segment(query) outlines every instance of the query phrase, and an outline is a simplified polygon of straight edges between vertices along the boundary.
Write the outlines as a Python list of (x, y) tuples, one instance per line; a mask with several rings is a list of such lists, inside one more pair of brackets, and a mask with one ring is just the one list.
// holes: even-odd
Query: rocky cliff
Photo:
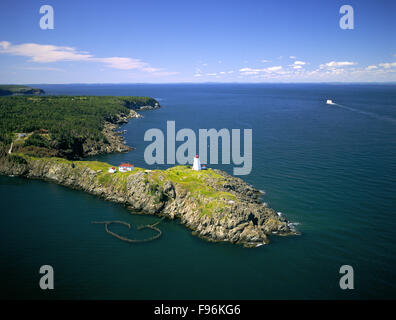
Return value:
[(120, 114), (115, 118), (105, 120), (104, 126), (102, 132), (107, 139), (107, 143), (103, 143), (102, 141), (97, 141), (90, 139), (85, 139), (82, 144), (82, 149), (81, 154), (83, 157), (109, 153), (120, 152), (125, 152), (129, 151), (133, 149), (132, 147), (126, 145), (121, 134), (115, 130), (122, 124), (127, 123), (129, 119), (134, 118), (138, 118), (142, 116), (133, 110), (129, 110), (129, 114)]
[(1, 174), (43, 179), (100, 196), (108, 200), (124, 204), (135, 213), (151, 214), (166, 217), (170, 219), (180, 219), (181, 223), (192, 230), (194, 234), (209, 241), (222, 241), (240, 244), (246, 247), (252, 247), (269, 243), (268, 236), (273, 234), (282, 235), (291, 235), (296, 233), (289, 226), (288, 221), (259, 201), (260, 193), (240, 179), (233, 177), (222, 171), (218, 170), (193, 171), (189, 166), (178, 166), (165, 170), (146, 170), (136, 167), (132, 172), (109, 174), (108, 169), (111, 165), (106, 163), (90, 161), (70, 161), (60, 158), (36, 158), (20, 154), (12, 154), (0, 160), (0, 170)]
[[(121, 133), (116, 131), (119, 126), (126, 123), (131, 119), (136, 118), (141, 118), (142, 116), (134, 110), (152, 110), (160, 108), (159, 103), (153, 100), (152, 104), (144, 105), (128, 105), (129, 108), (134, 108), (127, 111), (130, 113), (121, 113), (111, 118), (107, 119), (104, 123), (102, 133), (107, 138), (107, 143), (91, 139), (84, 139), (81, 141), (76, 141), (77, 146), (73, 150), (67, 151), (70, 153), (60, 152), (57, 156), (72, 158), (78, 158), (97, 155), (100, 154), (105, 154), (117, 152), (127, 152), (133, 149), (133, 148), (125, 144), (124, 140)], [(75, 152), (75, 150), (79, 150), (79, 152)]]

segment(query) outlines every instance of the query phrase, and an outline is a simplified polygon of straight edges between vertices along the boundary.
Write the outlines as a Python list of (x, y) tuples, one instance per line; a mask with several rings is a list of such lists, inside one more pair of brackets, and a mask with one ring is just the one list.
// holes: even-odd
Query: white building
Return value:
[(110, 167), (112, 168), (109, 168), (108, 172), (111, 173), (115, 173), (116, 172), (116, 168), (114, 167)]
[(119, 166), (119, 171), (122, 172), (132, 171), (134, 168), (134, 166), (130, 164), (126, 163), (124, 163)]
[(197, 171), (201, 170), (201, 165), (199, 157), (199, 155), (196, 155), (193, 162), (193, 166), (192, 169)]

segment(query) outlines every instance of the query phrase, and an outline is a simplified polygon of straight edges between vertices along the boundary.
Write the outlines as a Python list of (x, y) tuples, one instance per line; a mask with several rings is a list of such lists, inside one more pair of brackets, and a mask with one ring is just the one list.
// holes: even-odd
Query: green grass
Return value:
[(113, 166), (107, 163), (96, 161), (74, 161), (72, 162), (79, 166), (85, 166), (95, 171), (97, 171), (101, 170), (104, 172), (108, 172), (109, 167), (111, 167)]
[[(176, 166), (165, 170), (152, 170), (145, 175), (146, 182), (149, 184), (149, 191), (150, 195), (154, 196), (156, 203), (167, 200), (166, 195), (162, 193), (162, 188), (165, 182), (169, 181), (187, 191), (190, 197), (194, 198), (197, 204), (197, 209), (201, 216), (206, 215), (210, 216), (214, 213), (222, 214), (225, 208), (231, 206), (229, 200), (238, 201), (237, 197), (230, 193), (216, 190), (208, 184), (207, 179), (211, 179), (211, 183), (221, 184), (225, 179), (223, 176), (210, 169), (201, 171), (194, 171), (188, 166)], [(111, 187), (124, 192), (127, 192), (127, 180), (129, 176), (146, 170), (142, 168), (135, 167), (133, 171), (123, 173), (118, 171), (112, 174), (108, 172), (109, 168), (115, 166), (104, 162), (94, 161), (73, 161), (55, 157), (39, 158), (20, 154), (17, 156), (30, 160), (47, 161), (61, 164), (65, 164), (75, 169), (80, 169), (88, 168), (95, 171), (98, 183), (105, 187)]]
[[(192, 170), (190, 166), (176, 166), (163, 171), (158, 171), (156, 180), (160, 184), (167, 180), (177, 183), (188, 191), (192, 197), (194, 197), (199, 205), (198, 210), (200, 211), (200, 215), (211, 215), (215, 212), (222, 213), (225, 207), (229, 207), (231, 205), (227, 202), (231, 200), (237, 201), (236, 195), (226, 192), (218, 191), (207, 184), (206, 179), (214, 179), (216, 184), (220, 185), (225, 179), (223, 176), (210, 169), (199, 171)], [(162, 181), (158, 178), (162, 176)]]
[(224, 177), (214, 171), (210, 169), (200, 171), (196, 171), (192, 170), (189, 166), (175, 166), (164, 171), (163, 173), (168, 180), (179, 183), (185, 187), (189, 192), (194, 193), (201, 194), (208, 197), (225, 197), (234, 201), (235, 197), (231, 194), (226, 192), (221, 192), (217, 191), (210, 187), (206, 183), (206, 178), (215, 179), (217, 184), (221, 184), (225, 179)]

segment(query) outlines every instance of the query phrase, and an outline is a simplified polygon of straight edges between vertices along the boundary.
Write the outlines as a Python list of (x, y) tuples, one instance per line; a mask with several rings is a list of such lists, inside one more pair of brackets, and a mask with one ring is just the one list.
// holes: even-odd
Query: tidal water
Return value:
[[(166, 134), (166, 120), (175, 120), (177, 130), (184, 128), (199, 129), (253, 129), (253, 166), (250, 174), (241, 178), (266, 193), (262, 199), (297, 225), (301, 235), (292, 237), (270, 237), (271, 245), (250, 249), (230, 244), (204, 242), (176, 221), (164, 221), (159, 225), (164, 235), (158, 240), (143, 244), (129, 244), (118, 240), (105, 233), (103, 226), (90, 224), (95, 220), (122, 220), (137, 225), (156, 221), (157, 217), (131, 214), (124, 206), (48, 182), (0, 176), (0, 298), (51, 299), (343, 299), (396, 298), (396, 85), (330, 84), (244, 84), (76, 85), (39, 85), (49, 94), (80, 95), (143, 95), (157, 98), (163, 107), (153, 111), (144, 111), (142, 119), (133, 119), (123, 127), (127, 144), (137, 148), (129, 153), (98, 156), (93, 158), (116, 165), (124, 161), (148, 168), (166, 168), (166, 165), (147, 166), (142, 155), (148, 144), (143, 138), (147, 129), (160, 127)], [(39, 286), (39, 267), (47, 264), (54, 267), (56, 289), (43, 291)], [(354, 290), (340, 290), (341, 265), (351, 265), (354, 270)], [(114, 230), (126, 236), (143, 237), (151, 233), (125, 230), (123, 226), (112, 226)], [(215, 166), (232, 174), (233, 164)], [(326, 99), (332, 99), (337, 105), (325, 105)]]

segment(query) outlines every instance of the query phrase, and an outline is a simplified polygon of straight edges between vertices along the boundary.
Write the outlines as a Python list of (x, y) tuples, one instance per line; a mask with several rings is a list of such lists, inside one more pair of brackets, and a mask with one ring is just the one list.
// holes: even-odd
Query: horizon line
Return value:
[(161, 85), (184, 84), (190, 84), (194, 85), (207, 84), (262, 84), (396, 84), (396, 81), (334, 81), (312, 82), (190, 82), (186, 81), (184, 82), (78, 82), (56, 83), (0, 83), (0, 86), (5, 85)]

